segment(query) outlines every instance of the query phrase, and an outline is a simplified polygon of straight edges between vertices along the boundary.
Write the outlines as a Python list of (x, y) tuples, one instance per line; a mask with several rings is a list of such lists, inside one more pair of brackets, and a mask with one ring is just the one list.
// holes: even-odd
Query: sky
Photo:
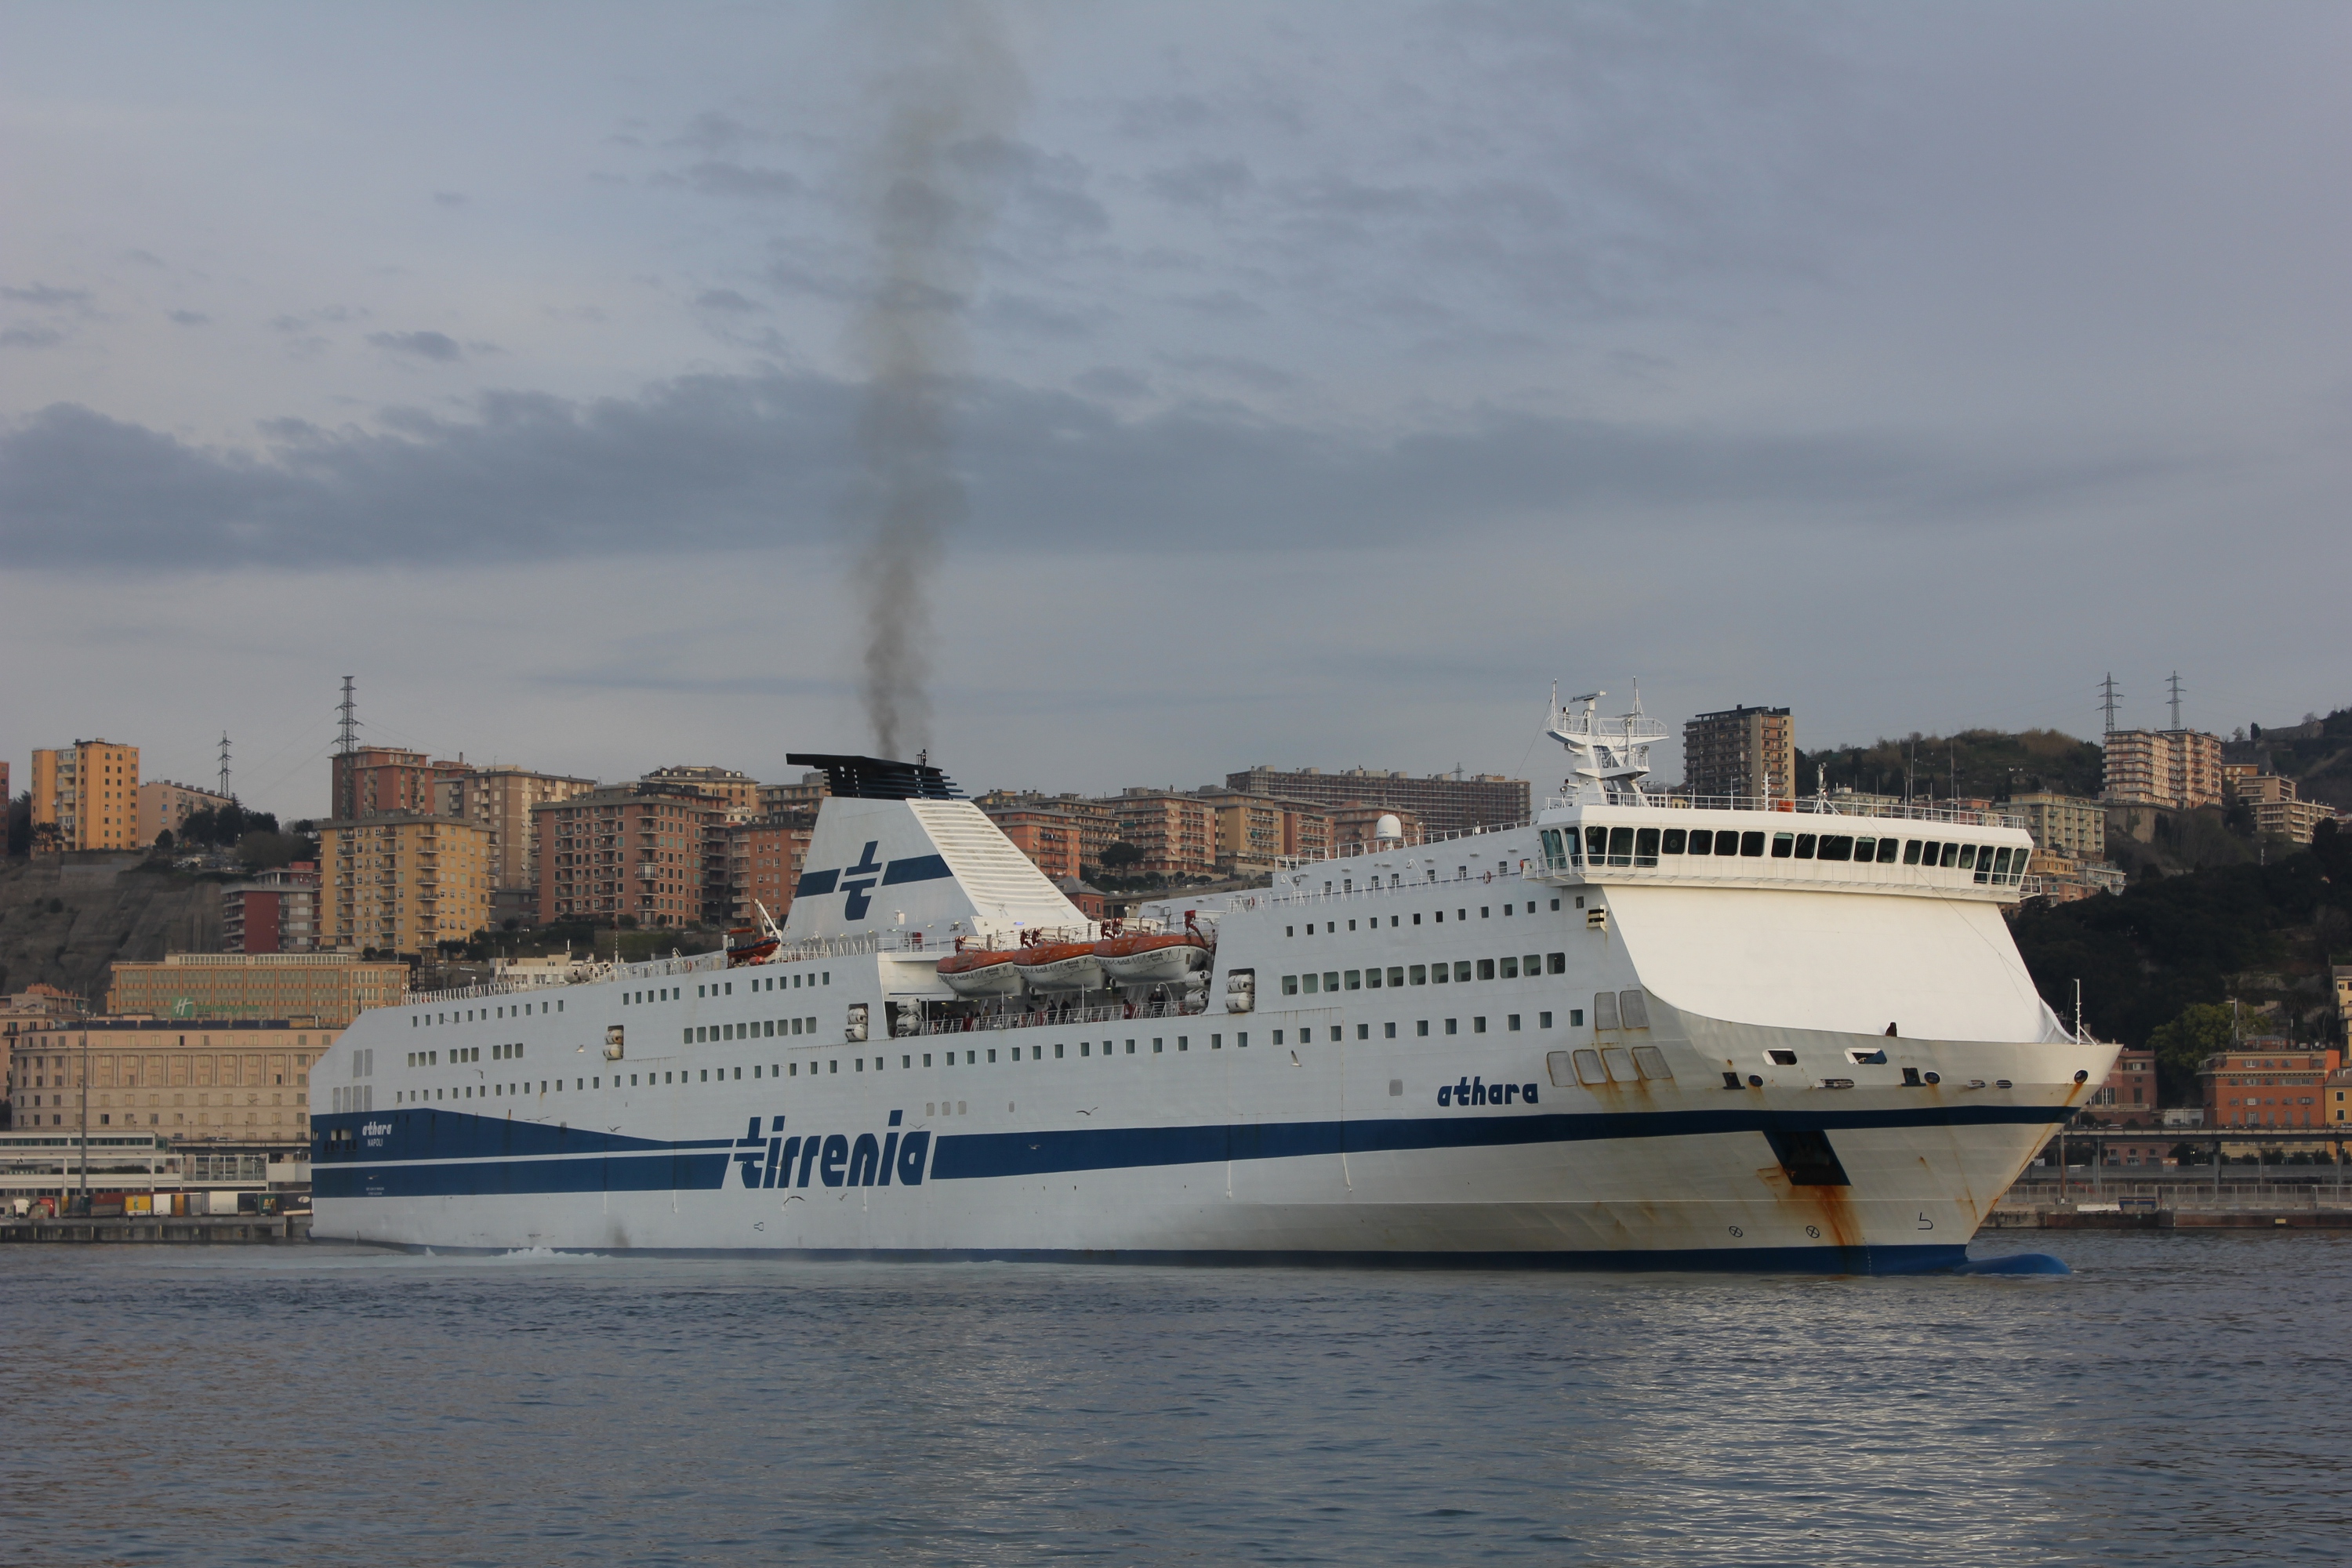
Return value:
[[(2175, 670), (2192, 727), (2284, 723), (2352, 701), (2343, 587), (2352, 559), (2352, 10), (2334, 5), (1003, 5), (0, 6), (0, 758), (94, 736), (140, 744), (144, 776), (208, 782), (226, 732), (239, 795), (289, 818), (323, 812), (341, 677), (355, 678), (363, 739), (611, 780), (682, 763), (792, 778), (785, 753), (872, 749), (877, 635), (906, 654), (896, 750), (923, 746), (966, 789), (1198, 785), (1254, 764), (1490, 771), (1551, 783), (1565, 767), (1540, 733), (1548, 691), (1601, 689), (1668, 723), (1737, 702), (1790, 706), (1802, 747), (1979, 726), (2097, 731), (2098, 681), (2115, 674), (2126, 725), (2162, 723)], [(926, 508), (893, 575), (873, 566), (893, 484)], [(892, 376), (920, 389), (913, 445), (889, 437)]]

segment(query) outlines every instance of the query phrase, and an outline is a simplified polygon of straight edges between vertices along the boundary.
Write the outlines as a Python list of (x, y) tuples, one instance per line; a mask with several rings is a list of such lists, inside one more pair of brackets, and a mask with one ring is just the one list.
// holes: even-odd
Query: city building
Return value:
[(318, 951), (322, 931), (320, 868), (314, 862), (295, 862), (286, 867), (265, 870), (250, 879), (223, 889), (224, 950), (233, 953), (310, 952)]
[[(139, 828), (139, 748), (100, 740), (76, 741), (66, 748), (36, 749), (31, 755), (30, 820), (36, 834), (36, 844), (64, 851), (143, 848), (136, 836)], [(40, 832), (45, 824), (52, 829), (49, 835)]]
[(1210, 878), (1216, 870), (1214, 826), (1209, 804), (1175, 790), (1129, 789), (1108, 802), (1115, 815), (1117, 841), (1139, 851), (1140, 858), (1120, 874)]
[(141, 847), (152, 847), (163, 832), (171, 831), (176, 843), (183, 836), (187, 817), (199, 811), (214, 811), (235, 803), (233, 798), (215, 791), (159, 779), (142, 784), (138, 788), (134, 843)]
[(316, 1018), (322, 1026), (340, 1029), (366, 1008), (396, 1005), (407, 996), (408, 968), (395, 960), (363, 961), (348, 952), (258, 954), (173, 953), (159, 961), (115, 962), (105, 1007), (109, 1016), (149, 1016), (177, 1020), (236, 1017)]
[(2037, 847), (2086, 861), (2103, 861), (2105, 858), (2105, 807), (2101, 801), (2035, 791), (2012, 796), (2006, 808), (2022, 816)]
[(340, 949), (418, 955), (430, 952), (441, 942), (461, 942), (491, 925), (488, 830), (472, 821), (436, 815), (378, 814), (353, 820), (334, 820), (320, 825), (321, 859), (326, 878), (324, 921), (328, 944)]
[(1269, 873), (1286, 852), (1286, 802), (1240, 792), (1203, 792), (1200, 795), (1213, 811), (1214, 861), (1216, 871), (1223, 876), (1250, 876)]
[(328, 817), (338, 820), (352, 820), (388, 814), (430, 816), (438, 814), (442, 782), (470, 771), (463, 761), (429, 761), (425, 753), (396, 748), (366, 746), (331, 757), (331, 801)]
[(2340, 1127), (2352, 1120), (2352, 1068), (2339, 1068), (2326, 1076), (2322, 1088), (2322, 1098), (2325, 1121), (2329, 1125)]
[[(1063, 829), (1074, 835), (1078, 867), (1098, 868), (1103, 852), (1118, 838), (1114, 802), (1066, 794), (1049, 795), (1034, 791), (992, 790), (973, 798), (973, 804), (1003, 827), (1015, 813), (1052, 813)], [(1041, 848), (1033, 853), (1018, 836), (1013, 840), (1044, 867), (1037, 855), (1060, 856), (1061, 847), (1041, 833), (1029, 836)], [(1048, 867), (1048, 876), (1062, 875)], [(1074, 869), (1066, 874), (1076, 876), (1081, 873)]]
[(761, 816), (748, 821), (727, 823), (723, 828), (729, 846), (733, 922), (740, 927), (757, 921), (760, 906), (781, 925), (795, 892), (815, 823), (816, 811), (813, 806)]
[(570, 919), (653, 927), (674, 927), (732, 920), (731, 849), (726, 831), (730, 812), (723, 801), (688, 789), (637, 784), (606, 786), (533, 809), (540, 871), (539, 909), (541, 922)]
[(66, 1129), (71, 1134), (131, 1128), (158, 1130), (173, 1140), (278, 1140), (290, 1144), (308, 1142), (308, 1086), (310, 1066), (331, 1047), (341, 1029), (306, 1018), (226, 1018), (198, 1021), (104, 1016), (78, 1020), (56, 1020), (16, 1037), (9, 1086), (15, 1129)]
[(2323, 1124), (2320, 1097), (2326, 1079), (2344, 1064), (2340, 1049), (2310, 1046), (2282, 1037), (2254, 1037), (2241, 1040), (2228, 1051), (2207, 1058), (2198, 1070), (2207, 1126), (2301, 1128)]
[(2101, 1125), (2127, 1127), (2158, 1125), (2159, 1112), (2154, 1051), (2129, 1048), (2120, 1051), (2104, 1085), (2092, 1092), (2084, 1109)]
[(2333, 819), (2336, 814), (2326, 805), (2299, 799), (2297, 782), (2291, 777), (2261, 772), (2240, 764), (2228, 764), (2224, 770), (2224, 788), (2232, 798), (2249, 805), (2257, 835), (2301, 845), (2309, 844), (2319, 823)]
[(2068, 855), (2038, 847), (2032, 852), (2027, 869), (2029, 876), (2040, 879), (2038, 892), (2032, 895), (2056, 903), (2070, 902), (2104, 893), (2121, 894), (2126, 883), (2126, 875), (2111, 862), (2082, 860)]
[(656, 790), (690, 793), (722, 804), (727, 807), (748, 814), (759, 812), (762, 805), (760, 783), (739, 771), (709, 766), (677, 765), (657, 768), (641, 777), (640, 784)]
[(1323, 809), (1355, 805), (1415, 813), (1430, 835), (1450, 834), (1482, 826), (1506, 826), (1530, 820), (1532, 797), (1528, 782), (1493, 774), (1412, 776), (1401, 772), (1355, 768), (1329, 773), (1311, 768), (1282, 772), (1262, 765), (1227, 775), (1225, 785), (1229, 791), (1286, 798)]
[(1685, 721), (1684, 742), (1685, 793), (1690, 796), (1770, 800), (1792, 799), (1797, 790), (1792, 716), (1789, 708), (1742, 707), (1700, 714)]
[(595, 780), (537, 773), (520, 768), (496, 765), (441, 775), (436, 784), (437, 814), (471, 820), (488, 830), (493, 889), (521, 889), (535, 892), (539, 880), (531, 812), (540, 805), (565, 800), (596, 788)]
[(2221, 742), (2217, 736), (2188, 730), (2168, 731), (2116, 731), (2104, 736), (2105, 757), (2102, 798), (2112, 804), (2151, 805), (2180, 810), (2221, 804)]
[(798, 784), (762, 784), (757, 786), (758, 809), (762, 816), (771, 816), (788, 810), (813, 809), (830, 794), (828, 776), (822, 772), (804, 773)]
[(1043, 797), (1031, 795), (1008, 804), (1002, 796), (983, 797), (980, 806), (1003, 833), (1049, 878), (1058, 881), (1081, 876), (1083, 826), (1079, 816), (1051, 804), (1037, 804)]
[(1422, 826), (1418, 816), (1407, 809), (1352, 804), (1328, 812), (1328, 843), (1331, 849), (1341, 852), (1368, 847), (1380, 841), (1378, 830), (1383, 818), (1394, 816), (1402, 843), (1417, 843), (1423, 838)]

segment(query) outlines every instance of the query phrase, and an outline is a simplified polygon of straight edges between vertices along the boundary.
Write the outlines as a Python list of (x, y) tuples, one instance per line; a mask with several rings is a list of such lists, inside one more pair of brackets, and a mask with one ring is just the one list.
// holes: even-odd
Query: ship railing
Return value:
[(1534, 818), (1528, 817), (1498, 823), (1481, 824), (1460, 829), (1372, 839), (1332, 847), (1318, 855), (1276, 857), (1275, 862), (1277, 868), (1295, 868), (1370, 855), (1383, 855), (1502, 833), (1533, 826)]
[(1837, 816), (2022, 828), (2028, 826), (2023, 816), (1983, 808), (1833, 795), (1796, 798), (1732, 795), (1709, 795), (1653, 793), (1605, 804), (1565, 796), (1548, 797), (1546, 812), (1584, 805), (1618, 805), (1658, 809), (1728, 811)]
[(1158, 1001), (1064, 1006), (1011, 1014), (989, 1014), (899, 1024), (893, 1029), (892, 1038), (929, 1037), (970, 1033), (983, 1033), (1037, 1027), (1076, 1027), (1092, 1024), (1128, 1022), (1139, 1020), (1199, 1018), (1208, 1016), (1205, 995), (1194, 1002)]

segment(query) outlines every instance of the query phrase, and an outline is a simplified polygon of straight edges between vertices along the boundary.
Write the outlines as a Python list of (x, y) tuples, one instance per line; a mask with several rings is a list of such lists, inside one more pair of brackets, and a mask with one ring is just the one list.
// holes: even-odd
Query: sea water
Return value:
[(2055, 1249), (2072, 1275), (1844, 1279), (989, 1265), (798, 1265), (535, 1255), (446, 1259), (338, 1247), (9, 1247), (0, 1253), (5, 1479), (0, 1563), (1192, 1563), (1743, 1564), (2341, 1562), (2352, 1550), (2345, 1374), (2352, 1238), (2306, 1233), (1990, 1237), (1974, 1255)]

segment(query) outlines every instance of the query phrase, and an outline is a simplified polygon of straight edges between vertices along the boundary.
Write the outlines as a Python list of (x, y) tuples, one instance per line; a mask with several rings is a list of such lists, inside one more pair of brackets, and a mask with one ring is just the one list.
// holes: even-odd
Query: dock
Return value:
[(308, 1241), (312, 1220), (309, 1213), (288, 1215), (156, 1216), (142, 1215), (0, 1220), (0, 1243), (40, 1243), (214, 1245), (258, 1245)]

